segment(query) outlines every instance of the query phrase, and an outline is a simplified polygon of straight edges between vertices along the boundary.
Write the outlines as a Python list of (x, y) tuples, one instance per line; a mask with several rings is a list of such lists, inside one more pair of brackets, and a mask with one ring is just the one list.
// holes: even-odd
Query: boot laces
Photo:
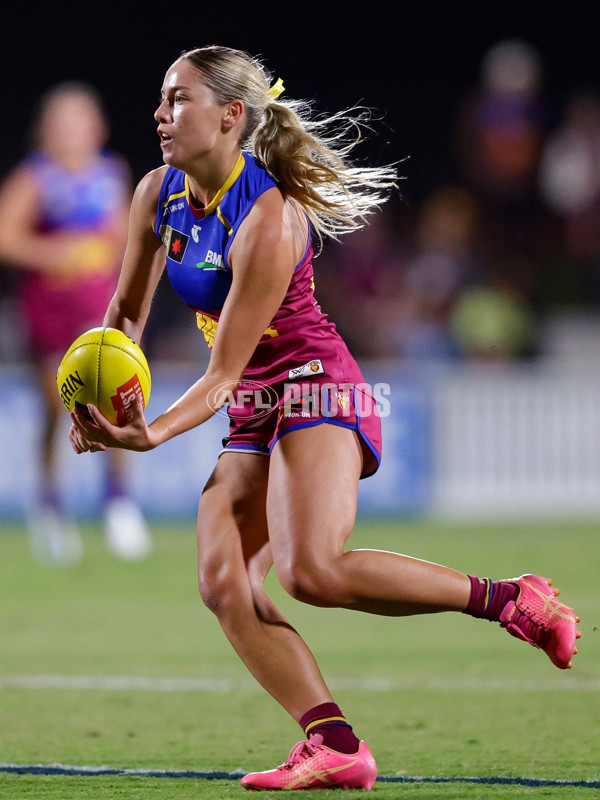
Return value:
[(298, 765), (302, 761), (315, 755), (316, 750), (316, 746), (307, 741), (300, 741), (291, 750), (289, 754), (288, 759), (279, 769), (291, 769)]

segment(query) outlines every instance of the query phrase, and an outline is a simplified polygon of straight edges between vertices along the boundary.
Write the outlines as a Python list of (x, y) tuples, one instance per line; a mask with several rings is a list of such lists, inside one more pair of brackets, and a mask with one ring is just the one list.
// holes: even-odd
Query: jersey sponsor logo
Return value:
[(178, 263), (181, 263), (185, 254), (189, 241), (189, 236), (175, 229), (168, 225), (161, 227), (160, 231), (162, 240), (167, 250), (167, 257)]
[(180, 202), (165, 206), (163, 210), (163, 218), (171, 213), (182, 210), (185, 206), (185, 201), (180, 201)]
[(357, 409), (354, 403), (354, 388), (352, 384), (342, 383), (314, 382), (303, 381), (284, 384), (284, 400), (280, 412), (280, 418), (286, 419), (295, 417), (310, 418), (328, 418), (347, 419), (351, 422), (356, 419)]
[(324, 370), (322, 363), (320, 359), (314, 359), (309, 362), (299, 367), (291, 369), (288, 373), (288, 379), (290, 380), (322, 374)]
[(201, 226), (200, 226), (196, 224), (192, 226), (191, 232), (192, 238), (195, 243), (199, 243), (199, 236), (198, 236), (200, 229), (201, 231)]
[(205, 260), (196, 264), (197, 267), (204, 270), (224, 270), (226, 267), (223, 262), (223, 256), (215, 251), (208, 249)]
[(298, 398), (288, 399), (280, 409), (279, 416), (285, 419), (292, 418), (311, 418), (319, 414), (319, 401), (318, 394), (311, 392)]

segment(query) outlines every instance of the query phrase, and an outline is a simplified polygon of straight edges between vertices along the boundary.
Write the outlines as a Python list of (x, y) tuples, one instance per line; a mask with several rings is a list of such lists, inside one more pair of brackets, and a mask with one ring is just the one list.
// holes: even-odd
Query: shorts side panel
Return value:
[(295, 385), (292, 393), (287, 393), (277, 417), (277, 425), (269, 445), (271, 450), (280, 437), (292, 431), (324, 424), (333, 424), (353, 430), (358, 433), (363, 453), (363, 468), (361, 478), (367, 477), (375, 473), (380, 466), (382, 441), (381, 430), (381, 421), (375, 400), (366, 388), (346, 383), (338, 384), (324, 382), (320, 384)]

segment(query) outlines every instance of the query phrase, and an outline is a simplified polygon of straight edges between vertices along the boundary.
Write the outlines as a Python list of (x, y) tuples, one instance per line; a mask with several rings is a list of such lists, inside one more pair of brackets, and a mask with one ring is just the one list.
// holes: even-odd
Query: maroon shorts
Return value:
[(242, 452), (269, 455), (277, 441), (283, 436), (292, 431), (324, 424), (331, 424), (357, 431), (363, 454), (363, 468), (361, 479), (376, 473), (381, 459), (381, 421), (377, 405), (368, 385), (360, 383), (335, 383), (320, 375), (310, 382), (292, 382), (275, 385), (266, 385), (251, 381), (243, 381), (229, 404), (228, 413), (230, 422), (229, 435), (223, 442), (223, 449), (220, 454), (227, 452)]
[(61, 357), (77, 337), (91, 327), (100, 326), (116, 287), (116, 278), (114, 274), (98, 273), (81, 279), (65, 286), (37, 274), (28, 276), (21, 286), (20, 295), (21, 307), (32, 358), (39, 360)]

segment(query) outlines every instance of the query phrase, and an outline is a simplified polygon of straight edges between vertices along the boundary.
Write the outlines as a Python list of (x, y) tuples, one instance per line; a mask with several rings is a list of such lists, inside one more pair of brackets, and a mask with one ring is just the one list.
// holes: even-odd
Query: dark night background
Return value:
[[(420, 386), (447, 376), (466, 376), (474, 365), (476, 378), (490, 370), (491, 382), (467, 398), (449, 430), (465, 431), (456, 461), (450, 453), (449, 507), (478, 511), (495, 479), (489, 473), (487, 456), (477, 461), (480, 446), (485, 451), (482, 430), (496, 430), (487, 452), (498, 452), (500, 478), (497, 498), (503, 514), (507, 486), (526, 504), (529, 484), (516, 485), (531, 464), (531, 503), (542, 502), (545, 514), (562, 503), (573, 504), (579, 514), (581, 492), (590, 491), (589, 509), (598, 509), (597, 369), (600, 354), (600, 58), (595, 3), (479, 2), (329, 2), (327, 0), (283, 4), (164, 0), (153, 2), (10, 2), (1, 17), (0, 73), (3, 79), (0, 179), (29, 151), (27, 132), (41, 94), (63, 80), (82, 80), (96, 86), (104, 102), (111, 125), (110, 147), (130, 163), (134, 181), (163, 163), (153, 116), (166, 70), (186, 50), (211, 43), (242, 49), (261, 57), (275, 78), (285, 81), (286, 97), (313, 100), (317, 112), (336, 112), (360, 103), (374, 109), (381, 119), (358, 155), (374, 166), (400, 161), (401, 193), (341, 244), (328, 240), (315, 264), (316, 300), (335, 323), (361, 365), (366, 364), (379, 379), (401, 387), (396, 446), (398, 466), (391, 466), (388, 499), (410, 503), (429, 491), (429, 440), (438, 435), (433, 418), (440, 407)], [(153, 368), (180, 366), (197, 376), (210, 355), (193, 316), (164, 278), (160, 281), (142, 344)], [(482, 90), (470, 108), (477, 123), (470, 128), (459, 124), (474, 89), (481, 88), (482, 62), (496, 44), (515, 38), (531, 46), (541, 66), (541, 90), (515, 92), (507, 99)], [(22, 272), (0, 263), (0, 367), (28, 364), (24, 327), (19, 319), (16, 300)], [(506, 398), (515, 397), (518, 446), (505, 436), (514, 409)], [(487, 401), (505, 373), (509, 382), (509, 395), (498, 392), (498, 406)], [(430, 445), (437, 453), (452, 447), (462, 433)], [(515, 473), (506, 478), (505, 453), (514, 448)], [(564, 460), (565, 493), (554, 497)], [(482, 462), (481, 484), (468, 482)], [(545, 424), (557, 450), (546, 450)], [(573, 101), (579, 101), (579, 124), (573, 125)], [(396, 476), (415, 472), (400, 489)], [(582, 115), (580, 99), (594, 98)], [(552, 150), (551, 169), (543, 159)], [(464, 495), (456, 487), (468, 480)]]
[(537, 47), (544, 62), (544, 81), (550, 115), (556, 114), (573, 88), (589, 84), (600, 85), (597, 32), (591, 4), (398, 2), (355, 4), (330, 3), (254, 4), (184, 2), (140, 3), (14, 3), (3, 13), (4, 43), (0, 56), (4, 86), (4, 115), (0, 171), (2, 175), (25, 152), (24, 134), (37, 98), (45, 89), (64, 79), (84, 79), (94, 84), (102, 93), (113, 126), (111, 144), (129, 159), (136, 179), (161, 162), (153, 115), (164, 72), (183, 49), (214, 43), (237, 47), (263, 57), (268, 67), (284, 79), (288, 96), (314, 99), (317, 107), (325, 112), (363, 101), (386, 115), (368, 156), (383, 163), (410, 155), (403, 171), (407, 178), (402, 191), (410, 201), (451, 176), (450, 136), (458, 106), (468, 88), (477, 80), (481, 59), (490, 46), (505, 37), (520, 37)]
[[(597, 29), (591, 4), (556, 5), (522, 2), (413, 2), (350, 4), (323, 2), (264, 4), (177, 2), (145, 3), (124, 1), (120, 3), (13, 3), (2, 18), (4, 44), (0, 51), (4, 91), (0, 179), (24, 156), (29, 147), (27, 132), (41, 94), (64, 80), (84, 80), (100, 90), (111, 125), (110, 148), (122, 154), (131, 166), (134, 182), (162, 163), (154, 116), (165, 71), (184, 49), (219, 43), (259, 55), (274, 76), (283, 78), (287, 97), (313, 100), (316, 111), (333, 112), (359, 103), (373, 108), (378, 118), (373, 134), (357, 155), (371, 165), (400, 162), (401, 193), (385, 206), (388, 227), (374, 248), (368, 237), (345, 237), (341, 252), (328, 242), (319, 263), (319, 298), (359, 357), (378, 357), (382, 354), (428, 356), (455, 354), (456, 346), (452, 315), (465, 284), (488, 284), (500, 277), (525, 306), (516, 312), (536, 315), (536, 331), (524, 335), (510, 355), (539, 353), (539, 320), (554, 306), (574, 302), (588, 306), (600, 303), (600, 264), (576, 271), (561, 239), (563, 221), (545, 217), (542, 234), (525, 231), (525, 242), (535, 241), (536, 252), (518, 261), (502, 247), (487, 244), (479, 276), (457, 264), (457, 282), (433, 309), (429, 294), (446, 278), (435, 264), (418, 265), (422, 294), (416, 298), (405, 282), (411, 270), (404, 251), (415, 249), (415, 231), (437, 189), (465, 183), (457, 147), (460, 112), (481, 77), (482, 60), (494, 45), (506, 39), (519, 39), (533, 47), (541, 64), (545, 132), (559, 127), (568, 101), (581, 88), (600, 92)], [(181, 314), (180, 301), (162, 281), (145, 341), (151, 353), (169, 358), (182, 352), (182, 326), (194, 324), (191, 316)], [(10, 297), (17, 275), (0, 271), (0, 296)], [(497, 220), (488, 217), (478, 228), (485, 238)], [(13, 355), (15, 335), (0, 354)], [(195, 326), (189, 337), (199, 342)], [(417, 351), (406, 341), (418, 341)]]

